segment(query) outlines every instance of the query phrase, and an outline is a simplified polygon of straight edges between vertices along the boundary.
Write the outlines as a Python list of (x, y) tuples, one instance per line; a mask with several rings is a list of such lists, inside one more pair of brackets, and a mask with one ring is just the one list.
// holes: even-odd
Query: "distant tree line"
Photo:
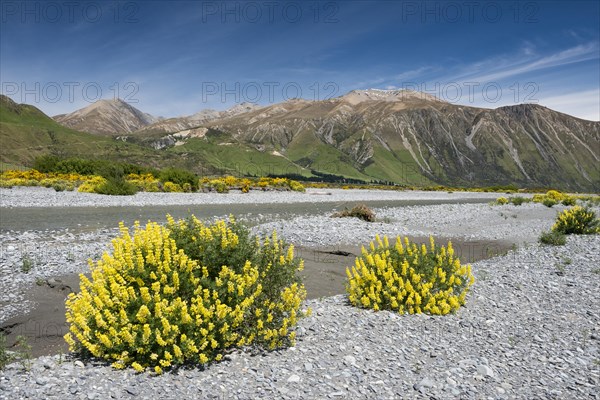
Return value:
[(299, 174), (294, 173), (276, 174), (269, 174), (268, 177), (273, 178), (286, 178), (292, 180), (310, 182), (333, 183), (361, 184), (367, 184), (368, 182), (364, 180), (344, 177), (344, 176), (320, 172), (315, 170), (311, 170), (311, 172), (314, 176), (307, 177)]

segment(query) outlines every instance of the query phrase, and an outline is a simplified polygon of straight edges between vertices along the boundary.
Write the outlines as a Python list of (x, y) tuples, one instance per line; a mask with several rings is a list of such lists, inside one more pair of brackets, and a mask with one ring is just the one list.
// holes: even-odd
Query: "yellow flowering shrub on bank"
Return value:
[(559, 213), (554, 224), (551, 229), (554, 232), (565, 234), (593, 234), (600, 233), (600, 219), (598, 219), (593, 211), (586, 207), (574, 206)]
[(536, 203), (541, 203), (549, 207), (560, 203), (566, 206), (572, 206), (576, 205), (577, 200), (585, 201), (590, 200), (592, 201), (599, 196), (572, 195), (554, 190), (550, 190), (543, 194), (535, 194), (531, 200)]
[(135, 223), (133, 235), (120, 223), (120, 236), (113, 240), (113, 254), (105, 253), (99, 261), (91, 263), (91, 280), (82, 275), (80, 294), (71, 294), (66, 303), (66, 315), (71, 331), (64, 337), (72, 351), (81, 351), (112, 361), (115, 368), (133, 367), (137, 372), (150, 368), (158, 374), (173, 365), (189, 362), (202, 364), (220, 360), (227, 348), (252, 345), (274, 348), (292, 344), (295, 337), (294, 326), (305, 313), (299, 309), (307, 294), (296, 273), (302, 268), (302, 262), (294, 257), (293, 247), (287, 247), (274, 236), (261, 242), (232, 219), (205, 225), (193, 216), (186, 220), (176, 221), (169, 217), (167, 227), (150, 222), (144, 228)]
[[(34, 169), (25, 171), (13, 170), (6, 171), (0, 174), (0, 187), (27, 186), (36, 186), (53, 187), (58, 190), (73, 190), (76, 186), (80, 192), (91, 193), (100, 193), (104, 192), (98, 189), (106, 184), (107, 179), (98, 175), (82, 175), (74, 173), (67, 174), (55, 173), (42, 173)], [(199, 188), (220, 193), (226, 193), (233, 189), (238, 189), (245, 193), (253, 189), (267, 190), (268, 189), (289, 190), (301, 192), (305, 192), (305, 187), (299, 182), (285, 178), (271, 178), (267, 177), (251, 179), (247, 178), (238, 178), (231, 176), (225, 176), (212, 179), (208, 178), (199, 179)], [(182, 183), (176, 183), (168, 180), (162, 181), (151, 173), (141, 174), (132, 173), (123, 177), (125, 181), (135, 186), (139, 191), (152, 192), (195, 192), (197, 188), (186, 182)]]
[(234, 189), (238, 189), (245, 193), (249, 192), (252, 189), (266, 190), (270, 189), (289, 190), (301, 192), (305, 192), (305, 187), (299, 182), (285, 178), (275, 178), (265, 177), (250, 179), (252, 178), (238, 178), (231, 176), (225, 176), (212, 179), (208, 178), (203, 178), (199, 180), (199, 186), (203, 189), (220, 193), (226, 193)]
[(369, 251), (363, 247), (361, 256), (356, 258), (354, 267), (346, 269), (348, 280), (346, 288), (351, 302), (354, 306), (379, 310), (392, 310), (401, 313), (425, 313), (435, 315), (444, 315), (455, 311), (464, 304), (467, 293), (474, 280), (470, 265), (461, 265), (460, 260), (455, 257), (451, 242), (446, 246), (438, 247), (431, 236), (429, 248), (424, 244), (420, 246), (404, 238), (404, 242), (398, 237), (394, 246), (390, 246), (387, 236), (382, 241), (378, 235), (376, 238), (377, 246), (371, 241)]
[(496, 204), (501, 205), (503, 205), (508, 204), (509, 200), (505, 197), (500, 197), (496, 199)]
[(67, 174), (59, 173), (42, 173), (34, 169), (24, 171), (16, 170), (9, 170), (5, 171), (0, 174), (0, 187), (27, 186), (33, 186), (54, 187), (57, 191), (68, 190), (72, 190), (83, 182), (88, 179), (88, 177), (74, 173)]
[(160, 181), (153, 175), (149, 173), (145, 174), (132, 174), (127, 174), (126, 180), (130, 183), (134, 184), (139, 190), (147, 192), (161, 192)]
[(163, 186), (163, 190), (166, 192), (173, 192), (180, 193), (184, 192), (184, 191), (180, 185), (172, 182), (165, 182)]
[(89, 193), (96, 193), (98, 188), (107, 183), (106, 179), (100, 176), (89, 176), (78, 188), (78, 192)]

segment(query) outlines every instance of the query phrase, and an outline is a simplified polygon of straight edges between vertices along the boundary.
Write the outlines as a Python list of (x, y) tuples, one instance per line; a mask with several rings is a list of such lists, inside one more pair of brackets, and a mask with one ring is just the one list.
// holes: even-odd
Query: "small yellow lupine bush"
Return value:
[(163, 186), (163, 190), (166, 192), (179, 192), (177, 193), (184, 192), (184, 191), (180, 185), (172, 182), (165, 182)]
[(232, 219), (205, 225), (193, 216), (186, 220), (176, 221), (169, 217), (167, 227), (150, 222), (143, 228), (136, 222), (133, 234), (121, 223), (119, 237), (113, 240), (113, 254), (105, 253), (100, 261), (91, 264), (92, 272), (91, 280), (81, 275), (81, 293), (69, 295), (66, 304), (70, 333), (64, 336), (71, 350), (88, 352), (94, 356), (112, 361), (115, 368), (131, 367), (140, 372), (149, 368), (158, 373), (173, 365), (189, 362), (203, 364), (221, 359), (225, 350), (231, 347), (253, 345), (274, 348), (294, 343), (294, 328), (298, 319), (306, 314), (299, 309), (306, 293), (296, 274), (302, 267), (302, 262), (294, 257), (293, 247), (286, 248), (274, 235), (262, 243)]
[(159, 184), (161, 182), (153, 175), (149, 173), (147, 174), (131, 174), (127, 175), (126, 180), (131, 183), (135, 185), (138, 189), (147, 192), (157, 192), (161, 191)]
[(545, 196), (557, 202), (560, 202), (563, 198), (565, 195), (562, 193), (556, 190), (548, 190)]
[(500, 197), (496, 199), (496, 204), (500, 205), (504, 205), (508, 204), (509, 200), (505, 197)]
[(348, 278), (347, 289), (350, 301), (354, 306), (379, 310), (392, 310), (401, 313), (424, 313), (436, 315), (444, 315), (457, 310), (465, 301), (469, 288), (475, 282), (469, 265), (461, 265), (460, 260), (455, 257), (451, 242), (445, 247), (437, 247), (432, 237), (429, 246), (412, 243), (405, 237), (404, 242), (398, 237), (394, 246), (390, 246), (386, 236), (382, 241), (378, 235), (376, 238), (377, 246), (371, 241), (369, 251), (363, 247), (361, 256), (356, 258), (354, 266), (346, 270)]
[(593, 211), (586, 207), (574, 206), (559, 213), (553, 226), (551, 231), (566, 234), (591, 234), (600, 233), (600, 219), (598, 219)]
[(79, 186), (78, 189), (79, 192), (90, 193), (96, 193), (98, 188), (101, 186), (106, 184), (107, 180), (104, 178), (100, 176), (91, 176)]

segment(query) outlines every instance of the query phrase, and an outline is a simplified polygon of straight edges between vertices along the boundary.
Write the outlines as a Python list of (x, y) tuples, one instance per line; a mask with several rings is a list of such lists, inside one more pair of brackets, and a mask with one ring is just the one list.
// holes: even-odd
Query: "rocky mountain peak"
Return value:
[(360, 90), (354, 90), (338, 98), (352, 104), (357, 104), (368, 101), (400, 102), (441, 102), (438, 98), (429, 94), (408, 89), (372, 89)]
[(54, 119), (61, 124), (75, 129), (97, 134), (108, 134), (129, 133), (140, 129), (153, 123), (158, 122), (159, 118), (143, 112), (121, 99), (101, 99), (88, 106), (65, 115), (54, 116)]

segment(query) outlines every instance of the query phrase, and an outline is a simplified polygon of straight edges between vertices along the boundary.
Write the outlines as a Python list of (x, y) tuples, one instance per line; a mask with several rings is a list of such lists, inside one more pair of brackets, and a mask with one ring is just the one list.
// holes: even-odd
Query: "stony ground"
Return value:
[(224, 362), (201, 369), (183, 369), (160, 376), (113, 370), (102, 363), (86, 362), (58, 356), (40, 358), (33, 361), (30, 371), (24, 371), (20, 364), (13, 364), (0, 374), (0, 398), (69, 398), (96, 399), (115, 398), (314, 399), (318, 398), (369, 399), (429, 398), (440, 399), (530, 399), (534, 398), (565, 399), (600, 398), (600, 238), (596, 237), (570, 237), (565, 247), (550, 248), (537, 245), (473, 265), (477, 281), (465, 307), (455, 315), (439, 317), (401, 315), (357, 309), (348, 305), (344, 295), (307, 302), (314, 315), (301, 321), (298, 328), (298, 342), (294, 348), (255, 356), (248, 352), (234, 352)]
[(205, 193), (162, 193), (140, 192), (132, 196), (109, 196), (71, 191), (56, 192), (52, 189), (37, 187), (16, 187), (11, 189), (0, 188), (0, 207), (79, 207), (88, 206), (92, 207), (164, 205), (223, 204), (282, 203), (351, 202), (355, 201), (390, 200), (418, 200), (422, 199), (441, 200), (474, 199), (488, 199), (493, 200), (502, 195), (497, 193), (439, 192), (376, 190), (311, 189), (307, 189), (305, 193), (286, 191), (251, 191), (245, 194), (238, 191), (233, 191), (227, 194)]
[[(332, 219), (325, 215), (259, 225), (257, 231), (281, 230), (282, 235), (292, 242), (321, 245), (369, 240), (376, 233), (457, 235), (458, 230), (477, 239), (507, 239), (513, 237), (523, 244), (507, 255), (475, 263), (473, 268), (477, 281), (467, 299), (467, 305), (454, 315), (439, 317), (401, 315), (357, 309), (349, 305), (344, 295), (308, 301), (314, 315), (301, 321), (298, 327), (298, 342), (294, 348), (261, 354), (236, 350), (222, 362), (203, 368), (180, 369), (161, 376), (114, 370), (102, 363), (63, 356), (42, 357), (32, 360), (30, 365), (12, 364), (0, 373), (0, 399), (41, 398), (103, 399), (107, 398), (324, 399), (600, 399), (600, 236), (569, 237), (565, 247), (541, 246), (534, 241), (541, 231), (549, 228), (558, 209), (537, 205), (492, 207), (482, 204), (407, 207), (376, 210), (382, 221), (373, 226), (357, 220)], [(114, 229), (74, 234), (63, 232), (3, 232), (0, 236), (0, 322), (32, 305), (22, 303), (26, 289), (38, 278), (85, 270), (86, 257), (96, 257), (105, 249)], [(23, 249), (40, 258), (29, 273), (21, 272)]]
[(507, 240), (514, 243), (523, 244), (536, 242), (541, 231), (550, 229), (558, 212), (567, 208), (561, 205), (550, 208), (537, 204), (530, 203), (519, 206), (510, 205), (496, 206), (485, 204), (448, 204), (424, 206), (411, 206), (374, 209), (378, 221), (372, 223), (367, 223), (356, 218), (328, 218), (324, 215), (309, 217), (301, 216), (288, 221), (277, 221), (261, 224), (259, 231), (266, 233), (274, 229), (291, 242), (306, 245), (314, 245), (353, 244), (372, 240), (376, 234), (387, 235), (392, 238), (400, 235), (448, 237), (472, 240)]

